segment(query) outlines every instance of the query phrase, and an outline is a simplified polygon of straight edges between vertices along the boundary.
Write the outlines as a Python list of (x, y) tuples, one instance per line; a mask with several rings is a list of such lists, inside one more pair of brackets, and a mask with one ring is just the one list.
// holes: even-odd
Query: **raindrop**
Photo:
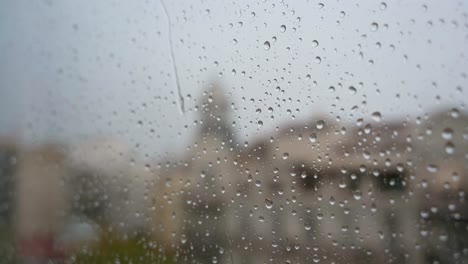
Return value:
[(445, 149), (446, 153), (452, 155), (450, 154), (454, 154), (455, 150), (455, 147), (453, 143), (451, 142), (447, 142), (445, 145)]
[(353, 86), (350, 86), (348, 89), (350, 93), (350, 94), (355, 95), (357, 93), (357, 89)]
[(387, 4), (385, 2), (381, 2), (380, 7), (381, 10), (385, 10), (387, 8)]
[(317, 219), (320, 220), (324, 219), (323, 218), (323, 214), (322, 213), (318, 213), (317, 215)]
[(322, 129), (324, 127), (325, 123), (323, 120), (318, 120), (320, 121), (317, 121), (316, 125), (317, 129)]
[(318, 64), (322, 63), (321, 62), (321, 58), (318, 56), (315, 57), (315, 62)]
[(362, 194), (360, 190), (357, 190), (353, 192), (353, 196), (356, 200), (360, 200), (362, 196)]
[(456, 119), (457, 118), (460, 116), (460, 113), (458, 109), (454, 108), (451, 110), (451, 114), (452, 118)]
[(286, 30), (286, 26), (285, 25), (281, 25), (280, 28), (280, 32), (284, 33)]
[(271, 209), (273, 206), (273, 201), (269, 199), (265, 199), (265, 205), (267, 209)]
[(451, 140), (453, 137), (453, 130), (450, 128), (445, 128), (442, 132), (442, 138), (446, 140)]
[(429, 211), (426, 211), (424, 210), (420, 212), (420, 214), (421, 218), (425, 219), (429, 218)]
[(381, 113), (379, 112), (376, 112), (372, 113), (372, 119), (377, 122), (380, 122), (381, 120)]
[(377, 31), (379, 26), (378, 25), (376, 22), (373, 22), (370, 27), (370, 29), (372, 32), (376, 32)]
[(312, 47), (315, 48), (319, 45), (319, 42), (317, 40), (313, 40), (312, 43)]
[(433, 164), (429, 164), (427, 167), (427, 169), (430, 173), (434, 173), (438, 172), (439, 169), (437, 165)]
[(285, 160), (289, 158), (289, 153), (285, 152), (284, 154), (283, 152), (283, 159)]
[(269, 50), (270, 49), (270, 45), (269, 41), (265, 41), (263, 46), (265, 50)]
[(317, 138), (316, 134), (314, 133), (312, 133), (311, 135), (310, 133), (309, 140), (311, 143), (315, 143)]

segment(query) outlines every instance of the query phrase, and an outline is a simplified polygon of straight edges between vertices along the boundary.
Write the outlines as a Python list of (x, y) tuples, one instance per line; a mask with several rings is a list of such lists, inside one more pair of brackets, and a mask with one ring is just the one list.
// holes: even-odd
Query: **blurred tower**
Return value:
[(57, 239), (64, 225), (67, 207), (66, 198), (66, 190), (64, 182), (64, 177), (66, 174), (64, 166), (64, 160), (65, 156), (59, 145), (44, 145), (31, 150), (26, 150), (21, 155), (17, 177), (16, 197), (17, 211), (17, 233), (21, 263), (44, 263), (48, 260), (56, 260), (64, 258), (65, 254), (63, 250), (57, 242)]
[(204, 93), (200, 100), (202, 104), (201, 109), (202, 128), (200, 130), (198, 135), (200, 138), (207, 137), (219, 138), (231, 146), (234, 140), (234, 135), (231, 128), (229, 120), (230, 120), (230, 114), (229, 109), (230, 103), (225, 92), (222, 88), (219, 83), (214, 82), (209, 87), (208, 91)]

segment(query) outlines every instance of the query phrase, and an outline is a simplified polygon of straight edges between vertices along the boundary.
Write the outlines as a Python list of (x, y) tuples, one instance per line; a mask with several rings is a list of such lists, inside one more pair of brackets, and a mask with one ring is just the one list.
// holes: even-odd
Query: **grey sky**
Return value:
[[(109, 135), (121, 138), (133, 147), (140, 143), (140, 149), (150, 156), (167, 151), (173, 153), (188, 144), (198, 116), (192, 111), (197, 99), (210, 81), (219, 81), (237, 109), (232, 116), (236, 124), (235, 129), (244, 141), (254, 138), (292, 119), (288, 109), (301, 121), (316, 113), (325, 113), (332, 117), (340, 116), (343, 122), (354, 122), (358, 117), (369, 118), (371, 112), (380, 111), (385, 119), (398, 115), (421, 115), (438, 104), (455, 106), (463, 110), (468, 99), (467, 90), (468, 9), (465, 1), (385, 1), (386, 8), (378, 1), (325, 1), (322, 9), (317, 1), (194, 1), (165, 1), (171, 17), (175, 57), (183, 96), (191, 95), (191, 100), (186, 100), (187, 114), (180, 115), (175, 104), (175, 84), (170, 55), (167, 21), (159, 1), (11, 1), (3, 1), (0, 13), (0, 133), (20, 133), (25, 141), (32, 142), (57, 139), (66, 140)], [(358, 91), (354, 94), (350, 93), (348, 86), (354, 86)], [(257, 120), (262, 120), (265, 126), (257, 128)], [(263, 45), (267, 41), (271, 44), (267, 51)], [(355, 104), (360, 108), (350, 111)], [(314, 48), (314, 39), (320, 44)]]

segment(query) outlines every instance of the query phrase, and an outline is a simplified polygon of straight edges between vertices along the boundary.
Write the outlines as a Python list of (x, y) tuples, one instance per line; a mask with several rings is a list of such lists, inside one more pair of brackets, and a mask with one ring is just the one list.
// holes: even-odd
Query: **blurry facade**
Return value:
[(12, 175), (13, 183), (10, 191), (14, 191), (14, 197), (10, 203), (12, 213), (8, 219), (13, 222), (9, 228), (13, 230), (17, 246), (13, 245), (9, 263), (15, 260), (19, 263), (48, 263), (48, 261), (66, 261), (84, 246), (97, 242), (101, 233), (112, 232), (125, 236), (132, 236), (147, 231), (151, 219), (149, 216), (150, 202), (147, 186), (149, 172), (132, 160), (130, 151), (120, 142), (113, 139), (100, 139), (83, 142), (72, 146), (53, 144), (16, 148), (13, 158), (19, 160), (15, 163), (17, 168)]
[(0, 208), (3, 227), (15, 230), (15, 246), (0, 248), (22, 263), (37, 263), (66, 260), (99, 240), (101, 233), (115, 232), (125, 239), (142, 235), (151, 236), (150, 247), (163, 255), (173, 255), (176, 263), (291, 263), (316, 262), (339, 263), (466, 263), (468, 259), (468, 208), (465, 197), (467, 164), (468, 120), (466, 114), (456, 109), (441, 110), (413, 121), (403, 120), (383, 120), (377, 112), (369, 120), (359, 119), (352, 124), (318, 115), (305, 122), (290, 123), (252, 142), (239, 142), (230, 118), (230, 104), (220, 87), (213, 85), (201, 98), (199, 130), (184, 155), (175, 160), (145, 162), (139, 161), (127, 145), (113, 138), (99, 138), (67, 146), (56, 144), (24, 147), (16, 145), (14, 140), (4, 140), (2, 146), (2, 185), (4, 198)]
[(338, 263), (466, 263), (468, 259), (467, 205), (465, 199), (467, 160), (468, 117), (456, 109), (442, 110), (413, 122), (402, 120), (382, 121), (379, 112), (368, 120), (358, 119), (354, 125), (318, 116), (305, 123), (292, 124), (253, 143), (242, 143), (237, 141), (229, 119), (229, 104), (216, 86), (204, 95), (199, 133), (181, 161), (169, 161), (163, 164), (155, 202), (159, 207), (155, 215), (156, 236), (165, 244), (179, 249), (184, 257), (181, 262), (194, 263), (291, 263), (315, 262)]

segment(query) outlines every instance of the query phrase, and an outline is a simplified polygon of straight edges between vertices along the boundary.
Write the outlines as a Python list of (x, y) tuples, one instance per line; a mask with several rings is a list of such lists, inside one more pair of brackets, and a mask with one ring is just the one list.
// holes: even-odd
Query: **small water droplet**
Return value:
[(317, 40), (313, 40), (312, 43), (312, 47), (315, 48), (319, 45), (319, 42)]
[(269, 41), (265, 41), (263, 46), (265, 50), (269, 50), (270, 49), (270, 45)]
[(381, 10), (385, 10), (387, 8), (387, 4), (385, 2), (381, 2), (380, 7)]
[(372, 32), (376, 32), (377, 31), (379, 27), (377, 23), (375, 22), (373, 22), (372, 24), (371, 22), (370, 29)]
[(286, 26), (285, 25), (281, 25), (280, 28), (280, 32), (284, 33), (286, 30)]
[(450, 154), (454, 154), (455, 150), (455, 147), (453, 143), (451, 142), (447, 142), (445, 145), (445, 149), (446, 153), (452, 155)]
[(362, 194), (360, 190), (357, 190), (353, 192), (353, 196), (355, 199), (356, 200), (360, 200), (362, 196)]
[(381, 113), (377, 111), (377, 112), (372, 113), (372, 115), (371, 115), (373, 120), (377, 122), (380, 122), (381, 120)]
[(317, 129), (322, 129), (324, 127), (325, 123), (323, 120), (318, 120), (320, 121), (317, 121), (316, 125)]
[(437, 165), (433, 164), (429, 164), (427, 167), (427, 169), (430, 173), (434, 173), (438, 172), (439, 169)]
[(311, 143), (315, 143), (317, 138), (316, 134), (314, 133), (312, 133), (311, 135), (310, 133), (309, 140)]
[(446, 140), (451, 140), (453, 137), (453, 130), (450, 128), (445, 128), (442, 132), (442, 138)]
[(460, 113), (458, 109), (456, 108), (454, 108), (451, 110), (451, 114), (452, 118), (456, 119), (457, 118), (460, 116)]

